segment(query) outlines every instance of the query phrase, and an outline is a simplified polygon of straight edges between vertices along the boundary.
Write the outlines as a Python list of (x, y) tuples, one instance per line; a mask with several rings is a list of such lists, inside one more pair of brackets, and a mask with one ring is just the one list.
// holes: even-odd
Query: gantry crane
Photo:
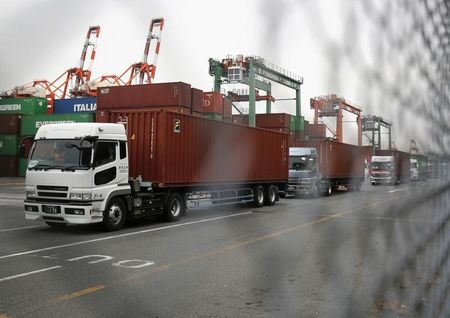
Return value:
[[(303, 82), (303, 78), (269, 62), (261, 57), (237, 55), (236, 57), (229, 56), (220, 62), (211, 58), (209, 60), (209, 74), (214, 77), (214, 91), (219, 92), (222, 84), (241, 84), (248, 85), (248, 95), (233, 98), (236, 100), (243, 101), (249, 101), (249, 126), (255, 127), (256, 100), (266, 100), (266, 113), (271, 113), (271, 102), (275, 100), (271, 95), (271, 81), (288, 87), (295, 90), (296, 94), (295, 100), (296, 102), (296, 115), (301, 116), (301, 100), (300, 87)], [(266, 92), (266, 96), (257, 95), (257, 89), (261, 90)]]
[(340, 97), (335, 94), (331, 94), (312, 98), (310, 100), (310, 105), (311, 109), (314, 109), (314, 123), (317, 124), (319, 123), (319, 118), (326, 117), (336, 117), (336, 132), (333, 131), (328, 127), (329, 130), (333, 132), (335, 139), (340, 142), (343, 142), (343, 110), (353, 114), (357, 116), (356, 120), (358, 131), (358, 145), (361, 146), (362, 144), (362, 132), (361, 115), (361, 111), (362, 110), (351, 104), (342, 97)]
[(382, 133), (381, 128), (385, 128), (389, 131), (387, 132), (388, 136), (388, 149), (392, 149), (392, 144), (393, 142), (391, 138), (391, 132), (392, 124), (379, 116), (371, 115), (366, 115), (362, 117), (362, 132), (371, 132), (371, 138), (365, 134), (369, 139), (372, 146), (372, 153), (374, 153), (376, 149), (382, 149), (381, 144), (381, 137)]
[[(71, 89), (78, 90), (81, 85), (90, 80), (93, 63), (95, 57), (97, 42), (100, 32), (100, 26), (90, 26), (87, 33), (78, 65), (75, 67), (67, 70), (53, 81), (43, 80), (36, 80), (27, 84), (14, 88), (12, 92), (8, 95), (16, 97), (33, 96), (39, 95), (39, 90), (43, 96), (47, 98), (50, 110), (52, 112), (53, 103), (56, 98), (63, 99), (69, 95)], [(90, 49), (90, 61), (88, 66), (85, 70), (85, 61)]]
[[(144, 49), (143, 57), (141, 62), (134, 63), (118, 76), (116, 75), (104, 75), (92, 81), (88, 82), (77, 92), (74, 94), (79, 95), (96, 96), (96, 91), (97, 87), (106, 86), (119, 86), (137, 84), (151, 83), (153, 80), (155, 75), (158, 55), (159, 55), (162, 31), (164, 26), (164, 18), (156, 18), (151, 20), (149, 30)], [(149, 55), (152, 54), (151, 62), (149, 64)]]

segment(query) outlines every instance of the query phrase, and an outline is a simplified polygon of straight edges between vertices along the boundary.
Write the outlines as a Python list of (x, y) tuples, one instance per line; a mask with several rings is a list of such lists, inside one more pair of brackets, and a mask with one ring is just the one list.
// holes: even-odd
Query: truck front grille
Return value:
[(51, 197), (66, 198), (67, 196), (67, 192), (43, 192), (39, 191), (38, 194), (38, 196), (45, 197)]
[(42, 190), (59, 191), (68, 191), (68, 187), (66, 186), (54, 186), (38, 185), (37, 188), (37, 190)]

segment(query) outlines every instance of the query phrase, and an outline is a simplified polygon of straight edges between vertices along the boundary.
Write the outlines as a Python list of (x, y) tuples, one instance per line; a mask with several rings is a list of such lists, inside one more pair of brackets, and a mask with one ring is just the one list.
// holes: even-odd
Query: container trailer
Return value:
[(257, 207), (274, 204), (278, 199), (278, 192), (286, 187), (288, 180), (288, 135), (272, 131), (215, 121), (199, 117), (162, 110), (141, 109), (140, 111), (101, 107), (97, 108), (97, 123), (52, 124), (41, 126), (36, 135), (26, 174), (26, 198), (24, 205), (26, 219), (45, 221), (50, 227), (68, 224), (102, 223), (107, 230), (116, 230), (122, 227), (126, 219), (135, 219), (152, 215), (161, 215), (170, 221), (175, 221), (184, 213), (188, 205), (196, 206), (205, 202), (220, 204), (241, 202), (250, 203)]
[(320, 194), (331, 195), (333, 190), (354, 190), (359, 191), (365, 178), (364, 148), (360, 146), (342, 143), (329, 139), (322, 139), (320, 140), (298, 141), (299, 147), (291, 147), (289, 151), (289, 185), (286, 192), (281, 195), (284, 196), (287, 194), (302, 194), (312, 196), (316, 196)]
[(394, 149), (390, 150), (376, 150), (375, 155), (371, 157), (370, 172), (370, 181), (373, 186), (381, 183), (389, 183), (393, 185), (400, 183), (409, 182), (410, 178), (410, 155), (411, 154)]

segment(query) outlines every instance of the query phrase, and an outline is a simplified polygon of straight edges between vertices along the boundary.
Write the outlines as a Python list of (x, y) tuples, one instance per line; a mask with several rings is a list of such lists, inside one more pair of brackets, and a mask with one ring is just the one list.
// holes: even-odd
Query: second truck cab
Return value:
[(370, 168), (370, 181), (373, 186), (379, 183), (389, 183), (396, 184), (396, 179), (395, 162), (393, 156), (372, 156)]

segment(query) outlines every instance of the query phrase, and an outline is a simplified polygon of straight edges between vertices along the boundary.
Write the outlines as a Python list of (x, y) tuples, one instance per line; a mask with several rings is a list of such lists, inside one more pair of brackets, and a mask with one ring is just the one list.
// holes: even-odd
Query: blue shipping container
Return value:
[(95, 97), (82, 97), (84, 98), (61, 99), (54, 101), (54, 113), (95, 113), (97, 105)]

